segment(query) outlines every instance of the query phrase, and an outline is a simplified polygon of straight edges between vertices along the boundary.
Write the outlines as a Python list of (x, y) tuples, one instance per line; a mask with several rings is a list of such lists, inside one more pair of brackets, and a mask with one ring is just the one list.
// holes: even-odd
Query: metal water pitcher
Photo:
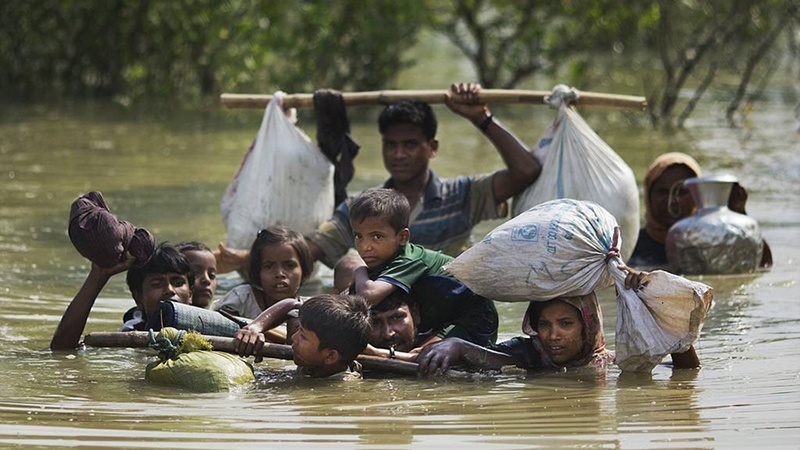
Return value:
[(733, 184), (739, 180), (729, 175), (718, 175), (686, 179), (684, 184), (689, 190), (698, 208), (696, 213), (677, 222), (669, 229), (665, 242), (667, 258), (671, 269), (676, 273), (691, 274), (731, 274), (752, 272), (756, 270), (761, 259), (763, 248), (763, 242), (757, 221), (751, 217), (730, 210), (727, 205)]

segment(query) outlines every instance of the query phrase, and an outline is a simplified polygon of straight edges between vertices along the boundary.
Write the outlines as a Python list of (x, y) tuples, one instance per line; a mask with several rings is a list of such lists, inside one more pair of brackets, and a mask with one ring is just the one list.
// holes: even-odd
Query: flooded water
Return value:
[[(0, 447), (65, 447), (188, 448), (263, 447), (267, 442), (290, 448), (307, 446), (387, 448), (417, 446), (503, 448), (652, 448), (797, 447), (800, 431), (800, 141), (793, 109), (798, 99), (787, 91), (773, 90), (767, 101), (756, 105), (742, 129), (727, 128), (713, 102), (705, 102), (687, 130), (668, 134), (652, 131), (638, 115), (596, 110), (584, 113), (590, 124), (627, 160), (641, 181), (646, 165), (661, 152), (679, 150), (695, 155), (706, 172), (732, 171), (751, 192), (747, 211), (758, 220), (774, 254), (775, 267), (769, 272), (750, 275), (700, 278), (716, 290), (715, 304), (696, 346), (704, 367), (698, 371), (674, 371), (664, 364), (648, 375), (585, 372), (543, 375), (516, 373), (489, 375), (458, 373), (439, 379), (384, 377), (347, 383), (292, 378), (290, 362), (268, 361), (259, 366), (262, 376), (259, 384), (228, 393), (199, 394), (145, 382), (143, 367), (155, 357), (145, 350), (91, 348), (73, 353), (51, 353), (47, 346), (60, 316), (90, 268), (71, 246), (65, 230), (71, 201), (88, 190), (101, 190), (115, 214), (153, 232), (160, 241), (200, 240), (212, 245), (225, 237), (217, 203), (261, 121), (259, 112), (131, 110), (112, 104), (0, 105), (0, 325)], [(485, 172), (503, 166), (496, 153), (474, 129), (439, 106), (441, 152), (432, 165), (441, 176)], [(354, 124), (354, 133), (362, 146), (352, 191), (380, 183), (384, 177), (372, 111), (365, 110), (366, 121)], [(112, 279), (93, 309), (86, 332), (118, 330), (123, 312), (133, 305), (120, 275)], [(554, 113), (542, 107), (523, 106), (495, 110), (527, 143), (533, 143)], [(502, 339), (519, 334), (524, 304), (499, 304)], [(607, 338), (612, 347), (615, 313), (613, 292), (601, 292)], [(313, 120), (302, 115), (300, 126), (313, 136)], [(479, 238), (498, 223), (486, 223), (474, 233)]]

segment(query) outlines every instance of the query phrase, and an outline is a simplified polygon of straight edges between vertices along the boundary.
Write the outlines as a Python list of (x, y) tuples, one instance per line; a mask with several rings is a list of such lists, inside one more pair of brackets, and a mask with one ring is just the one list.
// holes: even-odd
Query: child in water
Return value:
[(347, 295), (323, 294), (306, 300), (302, 304), (295, 299), (283, 299), (262, 313), (252, 322), (240, 330), (234, 338), (234, 347), (239, 354), (244, 357), (259, 353), (265, 342), (263, 331), (270, 329), (288, 318), (288, 328), (297, 330), (290, 335), (294, 361), (303, 375), (315, 378), (360, 378), (360, 369), (354, 359), (366, 348), (370, 333), (369, 310), (366, 302), (361, 296)]
[[(350, 206), (350, 223), (354, 236), (355, 247), (362, 260), (361, 265), (355, 269), (351, 293), (363, 296), (371, 306), (376, 306), (391, 295), (400, 294), (411, 294), (417, 308), (419, 319), (418, 336), (412, 338), (418, 348), (447, 337), (458, 337), (479, 345), (485, 345), (495, 341), (498, 324), (498, 314), (493, 302), (474, 293), (444, 270), (443, 266), (453, 261), (453, 257), (411, 243), (408, 225), (411, 209), (408, 200), (396, 190), (383, 188), (373, 188), (365, 191), (353, 200)], [(372, 354), (395, 358), (394, 346), (384, 351), (369, 350)]]
[(190, 265), (194, 278), (194, 283), (192, 286), (192, 305), (207, 309), (212, 305), (217, 287), (216, 273), (217, 275), (216, 260), (211, 249), (202, 243), (194, 241), (187, 241), (175, 245), (175, 248), (184, 254)]
[(299, 233), (284, 227), (269, 227), (259, 232), (250, 250), (251, 258), (249, 262), (248, 273), (249, 283), (237, 287), (228, 292), (224, 297), (212, 304), (211, 309), (250, 319), (254, 319), (265, 310), (283, 299), (292, 298), (296, 299), (299, 288), (309, 277), (313, 268), (313, 261), (308, 247), (304, 239)]
[(127, 270), (126, 281), (136, 306), (127, 312), (123, 318), (124, 324), (121, 331), (145, 330), (146, 318), (156, 310), (161, 301), (170, 300), (186, 304), (192, 304), (192, 291), (193, 277), (189, 263), (181, 252), (169, 245), (163, 244), (155, 248), (154, 253), (144, 265), (132, 267), (135, 259), (129, 253), (125, 253), (125, 259), (111, 267), (103, 267), (96, 263), (92, 263), (91, 269), (81, 288), (65, 310), (53, 336), (50, 347), (54, 350), (65, 350), (77, 348), (93, 305), (104, 287), (112, 276)]

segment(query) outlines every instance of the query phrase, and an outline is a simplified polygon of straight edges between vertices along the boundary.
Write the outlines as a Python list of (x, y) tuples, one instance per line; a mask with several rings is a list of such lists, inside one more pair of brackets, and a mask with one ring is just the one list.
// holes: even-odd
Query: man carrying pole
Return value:
[[(383, 187), (395, 189), (407, 198), (412, 208), (410, 231), (412, 242), (455, 256), (469, 245), (472, 228), (480, 221), (505, 217), (508, 213), (507, 200), (533, 183), (540, 174), (541, 165), (522, 142), (491, 113), (487, 105), (476, 101), (481, 89), (480, 85), (469, 83), (451, 85), (451, 91), (445, 95), (445, 103), (451, 111), (465, 118), (482, 131), (499, 153), (506, 167), (491, 174), (440, 179), (429, 167), (430, 162), (437, 154), (440, 144), (436, 138), (437, 120), (429, 104), (415, 101), (398, 101), (387, 106), (379, 117), (379, 129), (382, 139), (382, 154), (385, 167), (390, 175)], [(349, 200), (338, 205), (332, 217), (307, 237), (314, 258), (333, 268), (354, 244), (348, 218)], [(230, 270), (240, 267), (246, 259), (246, 251), (220, 246), (217, 256), (219, 268)], [(354, 258), (348, 257), (339, 263), (334, 287), (338, 289), (347, 286)]]

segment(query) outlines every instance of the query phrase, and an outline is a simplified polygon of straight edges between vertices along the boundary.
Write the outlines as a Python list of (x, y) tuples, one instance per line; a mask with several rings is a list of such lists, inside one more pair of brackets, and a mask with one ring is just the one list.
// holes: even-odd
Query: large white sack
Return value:
[(332, 214), (334, 205), (333, 166), (306, 134), (297, 128), (282, 110), (283, 92), (277, 92), (267, 106), (254, 144), (245, 156), (240, 167), (221, 200), (221, 210), (227, 233), (227, 245), (234, 248), (249, 248), (254, 240), (258, 231), (268, 226), (279, 225), (288, 227), (302, 234), (309, 233)]
[(697, 338), (711, 305), (713, 290), (708, 286), (662, 271), (651, 272), (635, 292), (624, 287), (626, 273), (618, 267), (624, 263), (619, 254), (622, 247), (615, 218), (597, 203), (567, 199), (561, 199), (542, 203), (494, 229), (480, 242), (460, 255), (444, 268), (477, 294), (499, 301), (545, 301), (564, 296), (579, 296), (615, 284), (617, 292), (616, 359), (623, 371), (649, 371), (668, 354), (686, 351)]
[(482, 240), (460, 255), (445, 268), (475, 293), (494, 300), (513, 302), (548, 300), (556, 297), (585, 295), (597, 289), (611, 285), (613, 281), (606, 268), (606, 260), (609, 254), (613, 257), (624, 242), (615, 241), (616, 218), (596, 203), (569, 199), (560, 199), (539, 204), (494, 229)]
[(712, 303), (713, 288), (661, 270), (651, 272), (643, 281), (638, 290), (634, 291), (624, 288), (625, 273), (615, 268), (612, 272), (617, 289), (616, 362), (623, 371), (650, 372), (667, 354), (684, 352), (695, 342), (699, 335)]
[(593, 201), (602, 206), (614, 216), (620, 226), (622, 238), (628, 244), (622, 251), (623, 259), (627, 260), (632, 253), (639, 233), (639, 193), (633, 171), (625, 162), (584, 120), (573, 107), (569, 106), (564, 98), (576, 93), (565, 86), (559, 84), (549, 98), (550, 105), (558, 109), (558, 113), (543, 134), (533, 152), (542, 165), (541, 175), (533, 185), (515, 197), (512, 212), (516, 215), (546, 201), (562, 198)]

